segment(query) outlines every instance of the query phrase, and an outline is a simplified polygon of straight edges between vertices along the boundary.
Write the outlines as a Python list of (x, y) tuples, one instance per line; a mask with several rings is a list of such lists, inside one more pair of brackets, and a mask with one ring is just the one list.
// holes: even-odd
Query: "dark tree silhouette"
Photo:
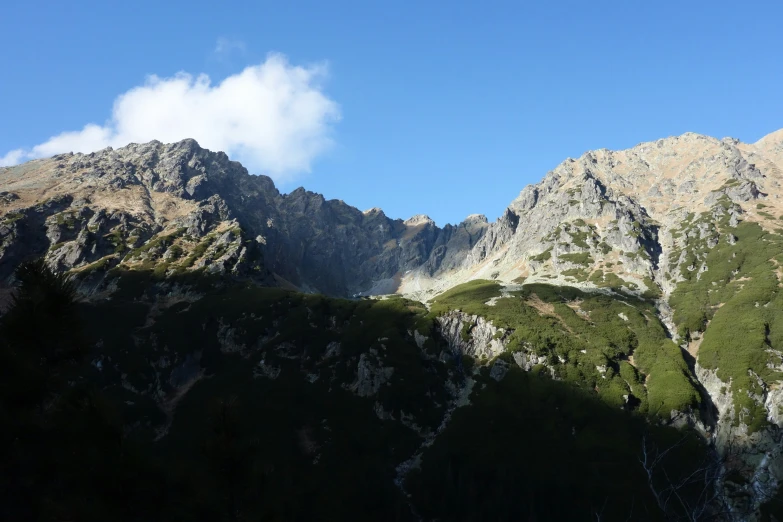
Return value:
[(76, 289), (67, 275), (52, 270), (42, 259), (22, 263), (15, 272), (19, 285), (13, 294), (10, 308), (3, 316), (0, 328), (1, 358), (10, 365), (4, 370), (4, 394), (14, 405), (24, 407), (33, 402), (41, 408), (53, 392), (63, 386), (58, 381), (68, 369), (83, 359), (86, 354), (87, 347), (78, 313)]
[[(113, 404), (97, 390), (79, 379), (88, 346), (82, 329), (75, 288), (66, 275), (55, 272), (40, 259), (22, 264), (15, 273), (18, 283), (10, 307), (0, 319), (0, 426), (0, 507), (0, 520), (145, 520), (159, 506), (161, 499), (145, 488), (162, 480), (143, 461), (135, 450), (127, 447), (123, 432), (123, 422)], [(147, 516), (140, 516), (146, 509)]]

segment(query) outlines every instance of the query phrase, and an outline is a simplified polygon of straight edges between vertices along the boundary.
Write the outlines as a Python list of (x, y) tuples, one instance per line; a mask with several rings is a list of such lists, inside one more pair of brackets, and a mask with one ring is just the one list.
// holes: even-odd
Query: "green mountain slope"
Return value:
[[(55, 466), (35, 449), (47, 437), (22, 441), (20, 451), (4, 455), (22, 468), (51, 465), (52, 485), (26, 491), (35, 508), (24, 504), (24, 497), (6, 497), (3, 508), (12, 520), (15, 509), (32, 508), (45, 518), (55, 512), (82, 520), (204, 520), (237, 519), (324, 520), (509, 519), (526, 518), (592, 520), (598, 512), (606, 519), (662, 520), (682, 514), (682, 507), (659, 508), (653, 493), (675, 478), (681, 479), (710, 458), (710, 450), (695, 436), (683, 440), (679, 431), (647, 422), (655, 396), (643, 390), (643, 373), (626, 362), (644, 343), (667, 341), (647, 304), (634, 298), (594, 296), (569, 288), (527, 286), (497, 301), (488, 317), (499, 323), (507, 319), (508, 351), (490, 362), (459, 356), (439, 322), (456, 307), (471, 313), (470, 307), (500, 294), (497, 283), (474, 283), (454, 290), (436, 300), (431, 309), (405, 298), (348, 301), (214, 279), (197, 286), (156, 281), (150, 272), (146, 281), (132, 280), (142, 292), (73, 305), (83, 329), (72, 333), (94, 348), (68, 374), (76, 388), (60, 385), (54, 402), (14, 423), (10, 434), (43, 430), (73, 456)], [(514, 353), (528, 345), (551, 357), (570, 358), (525, 372), (514, 363)], [(672, 449), (655, 473), (653, 489), (638, 458), (644, 448)], [(695, 504), (706, 485), (702, 476), (677, 491)], [(7, 406), (17, 392), (6, 388), (2, 403)], [(541, 311), (540, 303), (553, 305), (554, 315)], [(19, 315), (7, 314), (4, 332)], [(567, 306), (576, 301), (589, 318)], [(66, 425), (73, 437), (59, 439)], [(688, 376), (687, 368), (678, 366), (679, 375)]]

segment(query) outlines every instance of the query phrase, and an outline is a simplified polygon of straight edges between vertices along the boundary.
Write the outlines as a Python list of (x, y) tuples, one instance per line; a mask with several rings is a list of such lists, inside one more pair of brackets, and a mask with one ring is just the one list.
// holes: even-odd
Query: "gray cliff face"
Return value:
[[(0, 280), (6, 281), (21, 260), (44, 255), (61, 270), (82, 269), (101, 260), (108, 267), (131, 262), (126, 253), (141, 249), (140, 261), (158, 261), (166, 244), (158, 239), (176, 231), (188, 241), (176, 242), (184, 257), (195, 252), (201, 256), (187, 268), (205, 269), (211, 272), (248, 273), (255, 266), (255, 273), (270, 282), (333, 295), (351, 295), (364, 292), (387, 293), (395, 291), (404, 272), (424, 266), (429, 273), (458, 266), (464, 255), (481, 238), (488, 225), (484, 216), (472, 216), (462, 224), (440, 228), (423, 215), (405, 221), (390, 219), (376, 208), (364, 213), (338, 200), (329, 200), (301, 188), (282, 195), (267, 176), (251, 176), (239, 163), (230, 161), (224, 153), (208, 152), (191, 139), (169, 145), (153, 142), (89, 154), (68, 154), (0, 170), (0, 184), (5, 190), (1, 204), (9, 211), (0, 225)], [(199, 243), (207, 238), (217, 258), (203, 257)]]
[[(751, 145), (730, 139), (721, 140), (688, 133), (682, 136), (641, 144), (631, 149), (616, 152), (603, 149), (586, 153), (578, 159), (567, 160), (548, 173), (541, 182), (525, 187), (497, 222), (488, 225), (484, 235), (462, 257), (462, 263), (445, 265), (433, 272), (430, 266), (414, 271), (402, 280), (401, 292), (417, 297), (428, 298), (458, 283), (477, 278), (494, 278), (509, 282), (521, 277), (529, 280), (590, 287), (601, 286), (575, 272), (598, 269), (615, 274), (625, 281), (627, 290), (646, 290), (650, 281), (658, 289), (671, 288), (677, 279), (662, 269), (670, 242), (668, 235), (690, 212), (702, 212), (715, 206), (724, 195), (737, 204), (778, 198), (783, 177), (779, 165), (780, 132)], [(589, 254), (584, 262), (568, 264), (558, 254)]]
[[(525, 187), (496, 222), (490, 224), (483, 215), (470, 215), (464, 222), (440, 228), (422, 214), (406, 221), (389, 219), (379, 208), (362, 212), (338, 200), (329, 200), (301, 188), (282, 195), (268, 176), (253, 176), (223, 153), (202, 149), (193, 139), (167, 145), (155, 141), (87, 154), (66, 154), (0, 170), (0, 210), (6, 213), (0, 224), (0, 280), (6, 281), (20, 260), (43, 255), (62, 270), (133, 264), (126, 254), (134, 249), (138, 262), (159, 262), (160, 237), (180, 230), (174, 252), (167, 253), (172, 272), (177, 270), (176, 251), (200, 256), (186, 267), (247, 275), (275, 284), (335, 295), (400, 293), (424, 299), (454, 285), (475, 278), (494, 278), (508, 282), (519, 278), (592, 287), (608, 284), (608, 273), (618, 276), (627, 290), (674, 289), (677, 266), (665, 255), (672, 246), (671, 229), (689, 213), (711, 209), (723, 195), (738, 204), (777, 197), (781, 183), (779, 135), (771, 135), (754, 145), (687, 134), (615, 152), (600, 149), (561, 163), (538, 184)], [(205, 240), (220, 260), (202, 256)], [(588, 281), (585, 274), (597, 269), (603, 274)], [(235, 238), (224, 236), (230, 228)]]
[[(735, 409), (731, 383), (725, 383), (716, 375), (716, 371), (704, 368), (696, 363), (697, 376), (707, 392), (718, 414), (709, 437), (727, 464), (725, 471), (727, 475), (719, 485), (726, 491), (732, 509), (737, 513), (756, 514), (762, 504), (774, 496), (783, 479), (783, 419), (780, 414), (783, 401), (780, 388), (766, 390), (762, 399), (766, 407), (769, 425), (761, 430), (749, 433), (748, 426), (741, 422), (737, 422), (737, 413)], [(738, 469), (744, 470), (747, 480), (737, 481), (728, 473)], [(755, 515), (750, 515), (745, 519), (756, 520)]]
[(468, 355), (477, 359), (492, 359), (505, 351), (508, 340), (503, 338), (504, 330), (496, 328), (492, 323), (479, 316), (466, 314), (455, 310), (437, 318), (440, 334), (448, 343), (453, 353), (461, 355)]

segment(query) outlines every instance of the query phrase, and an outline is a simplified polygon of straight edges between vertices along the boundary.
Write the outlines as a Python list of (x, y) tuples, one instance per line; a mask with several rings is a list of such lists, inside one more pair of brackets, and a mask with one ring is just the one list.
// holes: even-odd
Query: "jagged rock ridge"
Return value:
[(486, 218), (474, 215), (460, 225), (438, 228), (427, 216), (417, 216), (406, 221), (390, 219), (378, 209), (362, 212), (338, 200), (329, 200), (302, 188), (282, 195), (267, 176), (251, 176), (239, 163), (230, 161), (225, 154), (204, 150), (192, 139), (169, 145), (153, 142), (86, 154), (66, 154), (0, 170), (5, 216), (0, 227), (0, 280), (7, 280), (15, 266), (24, 259), (44, 255), (61, 270), (108, 269), (116, 265), (132, 268), (167, 260), (171, 272), (200, 269), (254, 276), (264, 282), (335, 295), (350, 295), (362, 292), (390, 293), (396, 290), (402, 273), (422, 266), (427, 274), (458, 265), (463, 251), (473, 246), (487, 228)]
[[(764, 221), (755, 211), (756, 200), (763, 200), (773, 213), (782, 209), (779, 199), (783, 177), (783, 133), (778, 131), (753, 144), (745, 144), (730, 138), (720, 140), (692, 133), (642, 144), (627, 150), (617, 152), (602, 150), (588, 152), (578, 159), (568, 159), (546, 175), (540, 183), (525, 187), (497, 222), (492, 224), (456, 268), (442, 267), (430, 275), (424, 270), (414, 271), (403, 278), (401, 289), (403, 293), (423, 297), (434, 295), (459, 282), (475, 278), (494, 278), (509, 282), (521, 277), (531, 282), (540, 281), (589, 287), (624, 286), (630, 290), (645, 290), (652, 282), (664, 290), (671, 290), (676, 280), (665, 276), (666, 253), (672, 247), (670, 231), (689, 214), (707, 211), (724, 194), (747, 212), (746, 220)], [(603, 275), (590, 281), (583, 275), (601, 269)]]

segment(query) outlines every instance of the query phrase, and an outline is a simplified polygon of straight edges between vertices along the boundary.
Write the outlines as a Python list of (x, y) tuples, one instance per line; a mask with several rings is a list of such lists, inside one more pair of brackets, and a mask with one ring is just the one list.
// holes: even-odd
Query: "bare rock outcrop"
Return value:
[(441, 335), (448, 343), (453, 353), (468, 355), (480, 359), (492, 359), (505, 351), (507, 341), (502, 338), (503, 330), (497, 328), (490, 322), (479, 316), (466, 314), (455, 310), (437, 318)]

